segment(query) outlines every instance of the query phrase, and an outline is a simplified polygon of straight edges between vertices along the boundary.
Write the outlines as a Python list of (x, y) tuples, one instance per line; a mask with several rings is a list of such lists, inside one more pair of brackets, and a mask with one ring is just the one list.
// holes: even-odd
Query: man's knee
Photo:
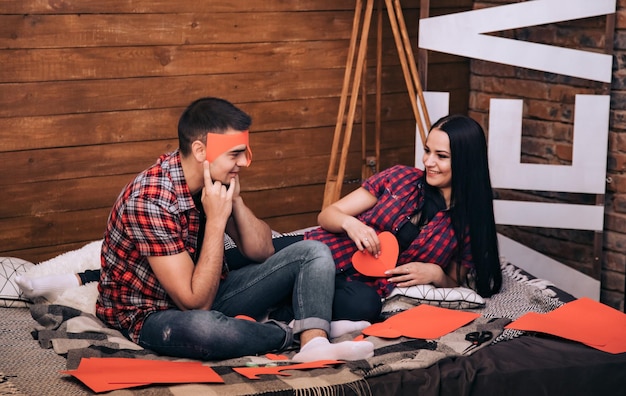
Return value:
[(302, 258), (305, 263), (315, 262), (315, 265), (319, 267), (331, 270), (334, 275), (335, 267), (334, 260), (331, 252), (327, 245), (321, 242), (312, 240), (302, 240), (288, 247), (291, 249), (291, 254), (296, 254)]
[(313, 240), (303, 240), (295, 243), (294, 245), (309, 252), (309, 254), (316, 255), (331, 257), (332, 259), (332, 254), (330, 250), (327, 245), (319, 241)]

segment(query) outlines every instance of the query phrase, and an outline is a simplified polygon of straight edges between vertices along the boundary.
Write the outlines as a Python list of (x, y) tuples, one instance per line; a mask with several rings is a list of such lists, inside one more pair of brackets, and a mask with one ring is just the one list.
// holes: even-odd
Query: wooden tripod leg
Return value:
[[(328, 170), (324, 194), (323, 209), (340, 198), (342, 187), (358, 97), (367, 49), (367, 42), (373, 8), (373, 0), (367, 0), (358, 49), (355, 72), (353, 76), (354, 57), (357, 45), (361, 12), (363, 7), (362, 0), (357, 0), (353, 27), (348, 58), (333, 141), (330, 164)], [(422, 114), (428, 126), (430, 124), (417, 69), (409, 41), (399, 0), (385, 0), (386, 6), (394, 36), (415, 118), (420, 132), (422, 143), (426, 138), (426, 128), (422, 118)], [(352, 81), (352, 86), (345, 130), (343, 132), (343, 120), (345, 113), (348, 92)], [(341, 157), (337, 160), (340, 143), (341, 145)], [(377, 133), (377, 156), (380, 137)], [(419, 97), (421, 108), (421, 115), (417, 102)], [(377, 82), (377, 92), (381, 88)], [(377, 106), (379, 106), (379, 99), (377, 95)]]
[(382, 124), (381, 126), (382, 92), (382, 49), (383, 35), (382, 31), (383, 19), (383, 0), (378, 0), (377, 15), (377, 46), (376, 79), (376, 103), (375, 126), (375, 154), (376, 162), (375, 171), (380, 172), (380, 147)]
[[(423, 96), (415, 62), (408, 37), (399, 0), (395, 0), (392, 4), (392, 0), (385, 0), (393, 33), (403, 72), (413, 111), (422, 141), (425, 142), (426, 134), (426, 129), (418, 108), (417, 100), (419, 96), (421, 104), (424, 104)], [(427, 119), (428, 117), (425, 105), (422, 105), (422, 111)]]
[(362, 4), (362, 0), (357, 0), (355, 10), (353, 21), (352, 30), (342, 89), (340, 99), (339, 107), (331, 150), (330, 162), (327, 174), (324, 196), (323, 208), (334, 201), (333, 198), (335, 194), (337, 179), (336, 170), (337, 164), (338, 150), (342, 133), (343, 121), (350, 84), (359, 33), (359, 29), (361, 18)]
[[(411, 75), (419, 100), (421, 115), (423, 118), (424, 133), (420, 128), (420, 134), (422, 139), (422, 143), (425, 143), (425, 130), (429, 129), (431, 125), (431, 121), (427, 109), (420, 80), (417, 66), (415, 60), (415, 58), (409, 38), (403, 13), (402, 8), (400, 4), (400, 0), (394, 0), (394, 6), (405, 50), (406, 50), (407, 61), (410, 67)], [(420, 118), (416, 118), (416, 122), (420, 122)]]
[[(362, 117), (362, 164), (361, 181), (380, 171), (380, 152), (381, 130), (382, 85), (382, 55), (383, 11), (383, 0), (376, 0), (377, 5), (376, 14), (377, 21), (376, 34), (376, 70), (375, 103), (374, 153), (373, 157), (367, 155), (366, 135), (367, 131), (367, 121), (365, 116)], [(362, 95), (366, 97), (366, 91)], [(366, 79), (364, 77), (364, 85)]]
[[(359, 29), (362, 1), (357, 0), (349, 53), (341, 96), (339, 109), (331, 152), (331, 158), (327, 176), (324, 195), (323, 208), (339, 199), (345, 173), (345, 169), (354, 120), (359, 91), (367, 48), (367, 42), (373, 8), (373, 0), (367, 0), (358, 49), (355, 72), (352, 77), (354, 57), (359, 34)], [(352, 85), (345, 134), (343, 130), (343, 121), (348, 93), (351, 84)], [(342, 147), (341, 156), (337, 165), (337, 156), (340, 143)]]

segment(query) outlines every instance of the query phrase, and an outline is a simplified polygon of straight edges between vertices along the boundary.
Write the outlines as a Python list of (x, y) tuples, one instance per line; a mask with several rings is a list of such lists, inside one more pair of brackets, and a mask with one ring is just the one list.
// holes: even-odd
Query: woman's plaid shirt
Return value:
[[(383, 231), (390, 231), (395, 234), (409, 218), (421, 210), (424, 200), (424, 173), (419, 168), (397, 165), (373, 175), (362, 183), (362, 187), (374, 195), (378, 200), (374, 207), (356, 217), (379, 233)], [(422, 230), (410, 246), (404, 251), (400, 253), (397, 265), (413, 262), (436, 263), (445, 269), (456, 256), (455, 252), (458, 244), (448, 211), (444, 210), (437, 213), (434, 217)], [(312, 239), (321, 241), (328, 245), (333, 254), (338, 274), (344, 274), (348, 280), (356, 280), (364, 282), (377, 290), (381, 297), (386, 297), (396, 285), (383, 278), (368, 277), (355, 271), (352, 265), (351, 258), (357, 250), (356, 246), (346, 233), (334, 234), (319, 228), (305, 233), (305, 239)], [(472, 268), (473, 266), (469, 241), (469, 235), (465, 237), (461, 255), (462, 265)]]

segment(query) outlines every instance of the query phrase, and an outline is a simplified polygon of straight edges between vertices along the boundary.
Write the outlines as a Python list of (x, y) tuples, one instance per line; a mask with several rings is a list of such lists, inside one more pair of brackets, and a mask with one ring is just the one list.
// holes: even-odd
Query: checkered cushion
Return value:
[(24, 273), (35, 265), (34, 264), (25, 260), (13, 257), (0, 257), (0, 307), (25, 307), (29, 306), (30, 300), (23, 296), (21, 291), (14, 281), (15, 277)]
[(396, 287), (383, 303), (382, 316), (385, 318), (420, 304), (425, 304), (437, 306), (450, 309), (467, 309), (484, 308), (486, 301), (474, 291), (470, 289), (462, 287), (450, 288), (437, 288), (432, 285), (417, 285), (404, 288)]

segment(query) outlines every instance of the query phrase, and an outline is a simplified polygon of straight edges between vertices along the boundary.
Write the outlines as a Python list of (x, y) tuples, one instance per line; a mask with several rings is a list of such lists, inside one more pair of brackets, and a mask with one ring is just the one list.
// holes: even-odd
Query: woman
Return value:
[[(360, 282), (361, 286), (350, 285), (353, 293), (335, 296), (334, 313), (358, 311), (360, 317), (371, 320), (380, 314), (380, 297), (386, 297), (394, 287), (406, 287), (421, 284), (432, 284), (436, 287), (455, 287), (466, 283), (467, 275), (471, 272), (475, 281), (474, 287), (481, 296), (488, 297), (498, 292), (502, 282), (493, 209), (493, 199), (488, 166), (486, 139), (482, 128), (476, 121), (464, 115), (449, 115), (438, 120), (432, 127), (428, 135), (423, 156), (424, 171), (409, 166), (395, 166), (368, 178), (361, 187), (324, 209), (318, 216), (320, 228), (307, 233), (304, 238), (323, 241), (331, 248), (337, 268), (336, 289), (342, 283)], [(361, 275), (352, 268), (351, 257), (356, 251), (366, 249), (373, 255), (380, 253), (380, 244), (377, 234), (388, 230), (396, 235), (400, 246), (400, 253), (396, 267), (386, 272), (388, 277), (374, 278)]]

